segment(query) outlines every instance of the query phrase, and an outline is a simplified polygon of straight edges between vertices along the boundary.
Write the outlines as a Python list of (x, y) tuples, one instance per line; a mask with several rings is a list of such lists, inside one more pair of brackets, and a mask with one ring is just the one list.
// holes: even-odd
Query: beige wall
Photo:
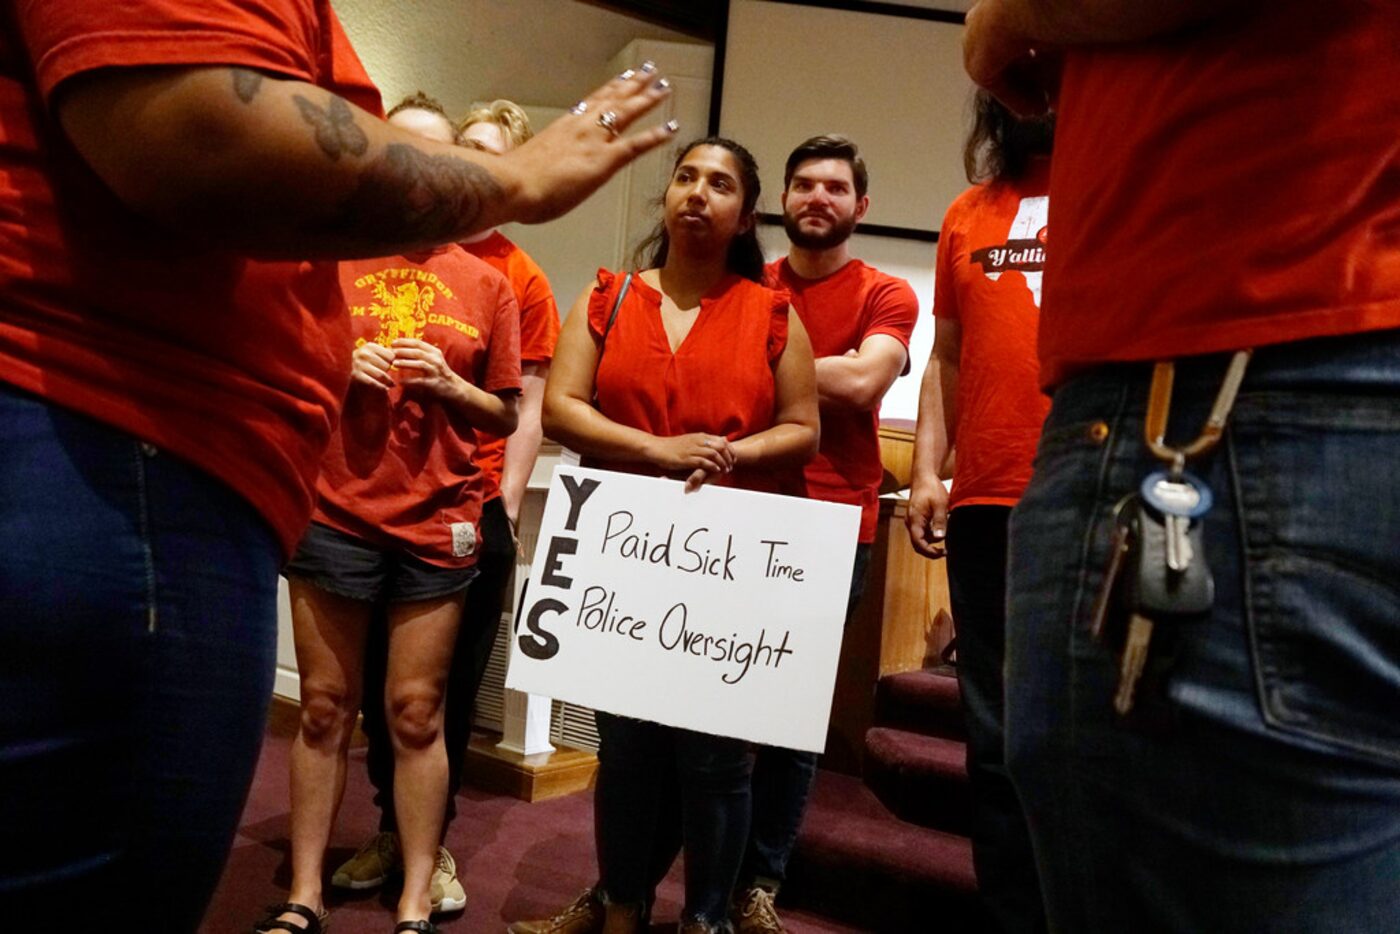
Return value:
[(866, 223), (936, 230), (949, 203), (967, 186), (960, 158), (972, 86), (962, 66), (962, 25), (863, 12), (810, 8), (764, 0), (732, 0), (720, 128), (749, 147), (760, 162), (766, 191), (779, 191), (785, 155), (801, 140), (827, 131), (848, 135), (861, 145), (872, 176), (872, 202)]
[[(961, 69), (961, 27), (897, 17), (808, 8), (759, 0), (733, 0), (722, 129), (753, 149), (764, 169), (765, 210), (777, 212), (783, 160), (793, 144), (818, 131), (849, 131), (866, 149), (873, 175), (871, 222), (935, 230), (949, 201), (965, 187), (960, 158), (970, 84)], [(509, 96), (547, 119), (609, 75), (615, 57), (634, 40), (696, 41), (670, 30), (574, 0), (332, 0), (352, 40), (389, 104), (418, 89), (438, 96), (454, 115), (477, 101)], [(594, 268), (622, 260), (634, 231), (646, 225), (645, 203), (662, 183), (665, 154), (657, 154), (627, 181), (613, 182), (597, 204), (585, 205), (577, 217), (539, 228), (513, 228), (508, 232), (542, 260), (565, 311)], [(910, 280), (919, 296), (922, 316), (912, 353), (912, 372), (898, 381), (883, 406), (886, 417), (915, 417), (919, 379), (932, 342), (933, 245), (874, 237), (856, 237), (853, 250), (873, 265)], [(704, 133), (706, 109), (694, 107), (696, 88), (680, 113), (684, 138)], [(620, 197), (628, 202), (624, 235), (618, 236), (606, 199)], [(970, 0), (901, 0), (905, 5), (965, 11)], [(767, 230), (763, 240), (771, 256), (786, 249), (780, 230)], [(686, 72), (696, 71), (695, 54), (686, 55)]]
[[(573, 212), (549, 224), (534, 226), (510, 224), (503, 231), (519, 244), (545, 269), (564, 315), (577, 296), (591, 284), (599, 266), (615, 269), (626, 264), (636, 243), (652, 228), (656, 218), (654, 199), (662, 190), (669, 175), (672, 147), (664, 147), (637, 160)], [(661, 62), (674, 87), (673, 95), (644, 120), (644, 124), (676, 119), (682, 126), (682, 139), (704, 134), (708, 119), (713, 56), (711, 47), (654, 40), (638, 40), (625, 46), (602, 70), (609, 75), (647, 58)], [(563, 113), (563, 109), (531, 106), (528, 110), (535, 125), (540, 127)]]
[(637, 38), (695, 41), (679, 33), (575, 0), (331, 0), (371, 77), (379, 84), (387, 106), (418, 89), (438, 97), (453, 115), (467, 111), (472, 102), (503, 97), (533, 105), (567, 107), (607, 76), (599, 71), (627, 44)]

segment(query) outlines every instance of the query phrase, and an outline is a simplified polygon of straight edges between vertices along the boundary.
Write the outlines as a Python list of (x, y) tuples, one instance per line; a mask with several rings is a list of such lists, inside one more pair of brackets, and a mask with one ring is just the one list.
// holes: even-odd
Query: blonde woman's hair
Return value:
[(457, 141), (458, 145), (464, 145), (463, 134), (471, 126), (478, 123), (493, 123), (499, 127), (511, 148), (518, 147), (534, 136), (529, 118), (520, 106), (509, 100), (500, 99), (472, 110), (458, 123), (456, 129)]
[(412, 109), (426, 111), (443, 117), (451, 125), (451, 120), (442, 104), (436, 98), (429, 96), (420, 90), (406, 97), (389, 110), (386, 115), (386, 119), (393, 116), (400, 111)]

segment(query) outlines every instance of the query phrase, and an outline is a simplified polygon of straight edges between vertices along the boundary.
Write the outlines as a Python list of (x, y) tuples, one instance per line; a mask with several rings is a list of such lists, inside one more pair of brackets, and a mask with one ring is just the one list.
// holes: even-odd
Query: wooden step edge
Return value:
[(594, 753), (561, 745), (553, 752), (526, 756), (499, 748), (500, 734), (474, 732), (467, 748), (463, 774), (463, 780), (484, 791), (511, 796), (529, 802), (550, 799), (592, 788), (599, 763)]
[[(591, 788), (597, 771), (597, 759), (594, 753), (561, 745), (554, 753), (525, 756), (498, 749), (500, 734), (474, 731), (465, 754), (463, 780), (482, 790), (531, 802), (550, 799)], [(274, 694), (269, 709), (267, 732), (284, 740), (296, 737), (300, 720), (300, 705), (294, 700)], [(368, 745), (358, 717), (350, 748), (361, 748)]]

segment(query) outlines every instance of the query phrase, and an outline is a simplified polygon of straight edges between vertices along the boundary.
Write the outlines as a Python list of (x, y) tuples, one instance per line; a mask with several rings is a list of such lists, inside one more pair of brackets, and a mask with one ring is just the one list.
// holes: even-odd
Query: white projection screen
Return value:
[(961, 156), (972, 86), (962, 67), (961, 24), (924, 19), (896, 12), (913, 7), (959, 12), (967, 3), (848, 3), (841, 9), (772, 0), (731, 0), (720, 106), (720, 132), (750, 147), (762, 168), (767, 211), (777, 214), (783, 162), (793, 147), (805, 138), (825, 132), (843, 133), (860, 144), (871, 174), (871, 207), (865, 223), (926, 232), (936, 231), (951, 200), (967, 187)]

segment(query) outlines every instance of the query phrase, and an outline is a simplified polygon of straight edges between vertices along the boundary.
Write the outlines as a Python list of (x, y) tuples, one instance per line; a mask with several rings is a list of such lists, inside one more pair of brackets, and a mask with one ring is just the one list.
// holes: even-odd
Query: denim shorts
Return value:
[(445, 568), (425, 562), (398, 550), (385, 548), (319, 523), (312, 523), (283, 571), (284, 576), (304, 580), (329, 593), (365, 602), (403, 603), (441, 598), (466, 590), (479, 571), (477, 567)]

